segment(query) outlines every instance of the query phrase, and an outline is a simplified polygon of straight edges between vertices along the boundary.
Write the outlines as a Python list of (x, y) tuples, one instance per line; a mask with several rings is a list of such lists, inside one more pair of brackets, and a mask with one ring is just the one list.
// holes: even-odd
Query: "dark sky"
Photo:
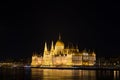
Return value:
[(19, 58), (23, 57), (31, 57), (33, 51), (39, 52), (39, 53), (43, 51), (44, 46), (44, 42), (47, 41), (50, 46), (52, 40), (55, 42), (58, 38), (59, 33), (61, 34), (63, 42), (67, 43), (71, 43), (71, 41), (74, 45), (78, 44), (80, 50), (84, 49), (85, 47), (88, 51), (88, 49), (95, 50), (96, 53), (98, 57), (101, 56), (119, 56), (120, 54), (120, 37), (119, 39), (120, 30), (119, 25), (120, 27), (120, 8), (119, 3), (110, 0), (107, 2), (100, 2), (88, 0), (82, 0), (78, 2), (74, 1), (45, 1), (40, 2), (40, 0), (38, 1), (21, 2), (11, 2), (13, 1), (6, 2), (2, 2), (0, 6), (0, 56), (3, 57), (15, 57)]

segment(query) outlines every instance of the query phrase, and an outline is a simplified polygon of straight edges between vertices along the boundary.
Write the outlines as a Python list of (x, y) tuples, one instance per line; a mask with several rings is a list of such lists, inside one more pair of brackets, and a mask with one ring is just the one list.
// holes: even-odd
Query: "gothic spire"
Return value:
[(45, 42), (44, 52), (45, 51), (47, 51), (47, 43)]
[(61, 36), (59, 32), (59, 40), (61, 40)]
[(52, 50), (54, 50), (53, 42), (52, 40), (51, 49)]

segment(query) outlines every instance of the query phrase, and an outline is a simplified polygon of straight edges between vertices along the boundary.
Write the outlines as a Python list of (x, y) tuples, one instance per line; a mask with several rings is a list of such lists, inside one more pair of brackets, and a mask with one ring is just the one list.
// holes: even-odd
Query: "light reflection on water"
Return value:
[(114, 80), (115, 80), (119, 79), (120, 75), (120, 71), (118, 71), (114, 70)]
[(110, 70), (68, 70), (62, 69), (64, 70), (58, 69), (42, 69), (36, 68), (22, 69), (18, 69), (12, 68), (14, 69), (8, 68), (10, 69), (1, 69), (0, 67), (0, 80), (120, 80), (120, 71)]
[(78, 79), (83, 80), (96, 80), (96, 71), (92, 70), (66, 70), (52, 69), (32, 69), (31, 73), (32, 71), (32, 79), (34, 80), (38, 79), (36, 80), (49, 80), (47, 79), (52, 80), (57, 80), (55, 79), (60, 80), (76, 80), (74, 79), (80, 80)]
[(67, 70), (53, 69), (39, 69), (33, 68), (32, 70), (31, 68), (32, 77), (31, 75), (32, 79), (33, 80), (57, 80), (55, 79), (60, 80), (120, 80), (120, 71), (108, 70)]

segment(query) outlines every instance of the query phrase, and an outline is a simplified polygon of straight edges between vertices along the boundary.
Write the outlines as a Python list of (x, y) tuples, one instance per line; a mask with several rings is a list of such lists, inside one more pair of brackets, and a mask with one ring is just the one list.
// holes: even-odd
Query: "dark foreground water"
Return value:
[(43, 69), (35, 68), (17, 69), (13, 69), (9, 68), (3, 69), (0, 68), (0, 80), (120, 80), (120, 71), (110, 70), (67, 70), (51, 69)]

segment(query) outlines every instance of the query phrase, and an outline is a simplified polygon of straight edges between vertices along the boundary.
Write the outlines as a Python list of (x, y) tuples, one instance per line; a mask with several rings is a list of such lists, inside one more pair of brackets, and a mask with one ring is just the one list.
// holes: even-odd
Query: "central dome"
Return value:
[(64, 44), (61, 40), (61, 36), (59, 34), (59, 41), (58, 39), (55, 45), (55, 51), (58, 52), (63, 50), (64, 48)]
[(60, 40), (57, 41), (55, 46), (64, 46), (64, 43)]

